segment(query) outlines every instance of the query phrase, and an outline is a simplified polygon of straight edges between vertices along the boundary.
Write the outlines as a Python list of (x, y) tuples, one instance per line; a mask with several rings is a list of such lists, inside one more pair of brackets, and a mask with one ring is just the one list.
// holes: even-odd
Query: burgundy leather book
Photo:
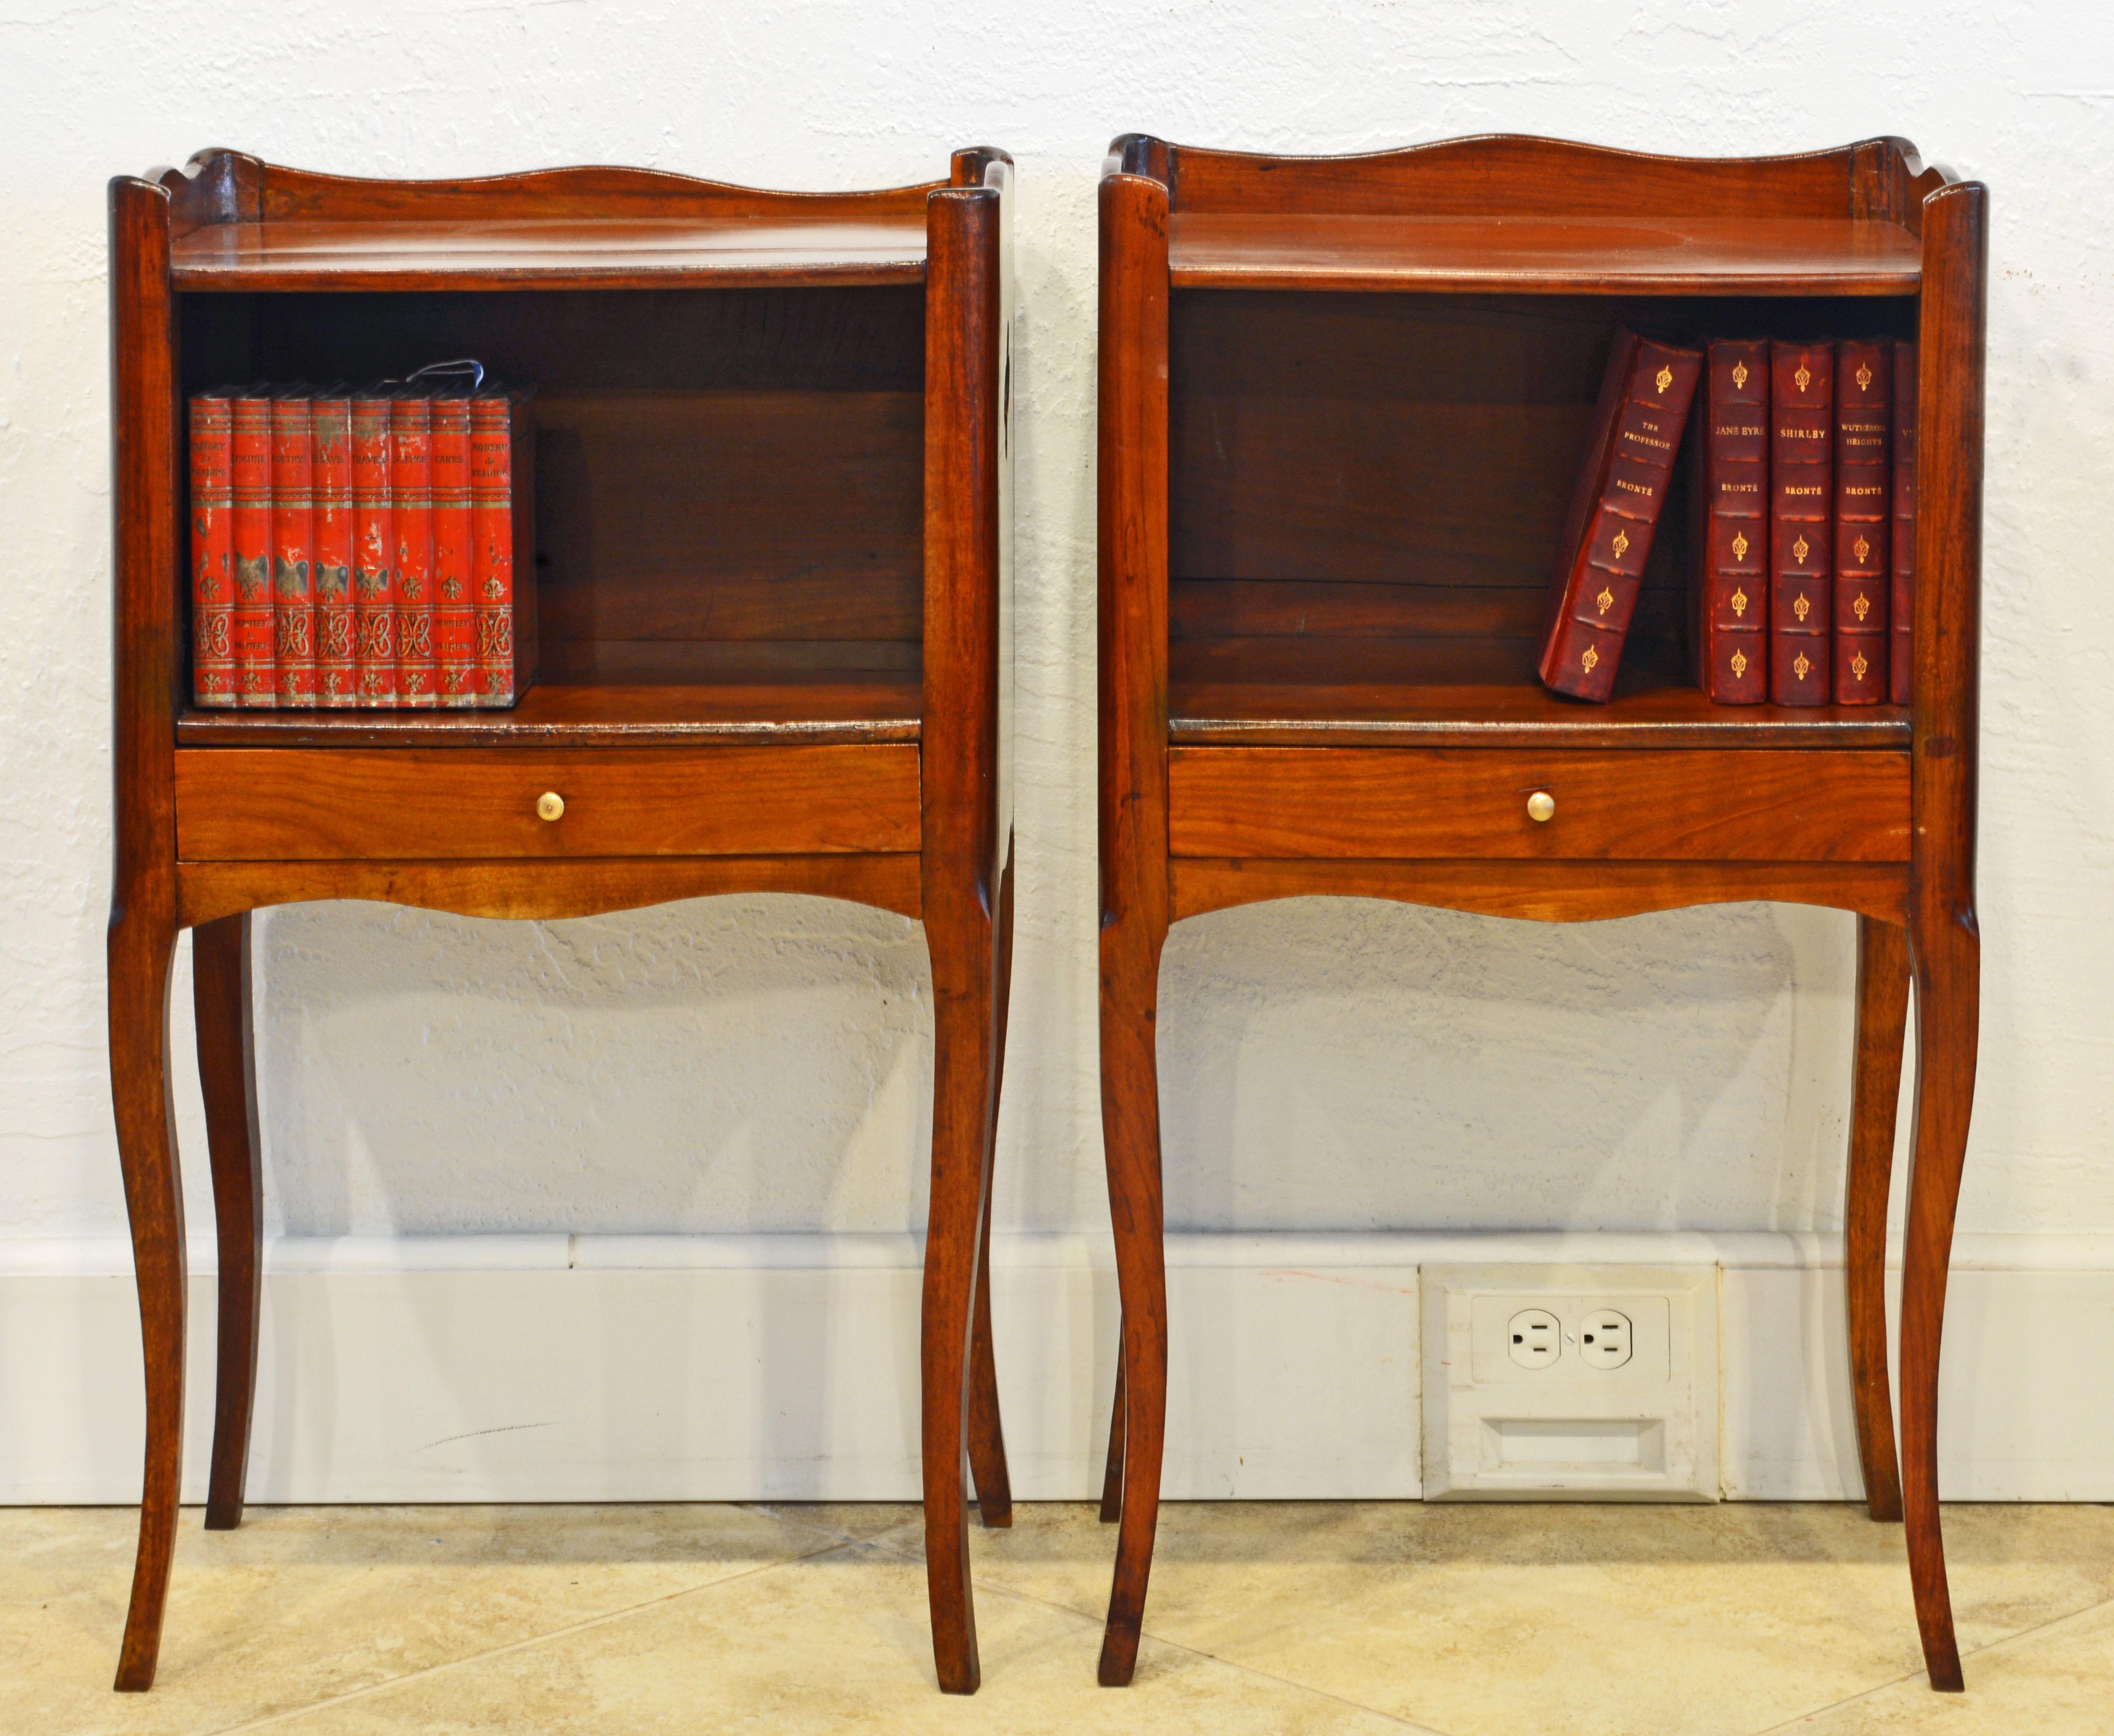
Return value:
[(1820, 706), (1830, 701), (1833, 465), (1834, 391), (1832, 344), (1772, 343), (1770, 697), (1779, 705)]
[(190, 470), (193, 699), (199, 707), (231, 708), (237, 703), (232, 628), (234, 590), (232, 565), (232, 414), (231, 395), (221, 391), (193, 395), (189, 405), (189, 450)]
[(313, 708), (317, 702), (316, 597), (313, 578), (313, 458), (310, 400), (305, 391), (295, 388), (274, 395), (272, 404), (272, 563), (275, 600), (277, 704), (281, 707)]
[(410, 708), (432, 708), (437, 705), (437, 668), (435, 642), (431, 473), (432, 402), (421, 388), (406, 387), (394, 394), (391, 405), (391, 484), (398, 594), (397, 703)]
[[(537, 596), (533, 542), (533, 388), (506, 389), (487, 386), (471, 400), (471, 481), (474, 548), (472, 573), (476, 600), (478, 705), (499, 709), (514, 705), (535, 676), (538, 647)], [(524, 555), (518, 570), (515, 557), (517, 546)]]
[(271, 400), (268, 386), (252, 386), (233, 400), (231, 416), (231, 464), (232, 490), (231, 531), (236, 592), (231, 626), (238, 701), (243, 708), (270, 708), (277, 703), (274, 601), (271, 575), (272, 528)]
[(1842, 340), (1837, 345), (1836, 377), (1833, 697), (1837, 705), (1877, 704), (1888, 697), (1889, 563), (1890, 431), (1892, 403), (1891, 346), (1888, 343)]
[(357, 395), (351, 406), (352, 470), (355, 506), (354, 540), (357, 675), (361, 705), (372, 707), (394, 707), (397, 703), (396, 641), (397, 610), (390, 455), (391, 405), (385, 388), (374, 387)]
[(1695, 488), (1691, 517), (1697, 565), (1690, 601), (1697, 685), (1714, 703), (1757, 704), (1768, 698), (1770, 377), (1769, 343), (1755, 340), (1713, 340), (1705, 351), (1703, 422), (1695, 443)]
[(1551, 691), (1602, 702), (1609, 697), (1702, 361), (1700, 352), (1663, 345), (1618, 330), (1595, 410), (1592, 436), (1573, 499), (1549, 598), (1540, 676)]
[(350, 445), (350, 400), (342, 386), (320, 391), (311, 404), (313, 447), (313, 579), (317, 616), (317, 701), (323, 708), (348, 708), (359, 704), (356, 659), (355, 604), (351, 572), (354, 505)]
[(1913, 666), (1912, 636), (1914, 581), (1915, 562), (1915, 496), (1918, 399), (1917, 349), (1913, 343), (1897, 343), (1893, 358), (1893, 413), (1889, 683), (1892, 703), (1906, 706), (1910, 703)]

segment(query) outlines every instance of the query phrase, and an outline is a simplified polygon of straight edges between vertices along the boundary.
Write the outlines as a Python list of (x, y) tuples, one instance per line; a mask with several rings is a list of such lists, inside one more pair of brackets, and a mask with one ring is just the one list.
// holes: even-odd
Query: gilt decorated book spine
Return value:
[(1592, 436), (1569, 514), (1558, 567), (1552, 582), (1540, 676), (1552, 691), (1597, 702), (1609, 698), (1701, 364), (1700, 352), (1668, 346), (1618, 331), (1596, 408)]
[(351, 427), (357, 678), (360, 705), (371, 707), (393, 707), (397, 702), (396, 644), (396, 602), (390, 457), (391, 406), (388, 398), (368, 393), (353, 399)]
[(1889, 683), (1892, 703), (1905, 706), (1911, 702), (1913, 603), (1916, 552), (1915, 503), (1917, 459), (1918, 368), (1916, 345), (1901, 342), (1895, 346), (1893, 359), (1894, 395), (1892, 514)]
[(275, 598), (277, 702), (282, 707), (312, 709), (317, 702), (316, 600), (313, 572), (313, 465), (311, 405), (306, 394), (295, 391), (273, 398), (272, 404), (272, 564)]
[(234, 597), (232, 524), (233, 501), (231, 402), (224, 392), (194, 395), (189, 404), (189, 451), (190, 475), (193, 703), (202, 708), (231, 708), (237, 703), (232, 623)]
[(1713, 702), (1754, 705), (1768, 698), (1770, 345), (1758, 340), (1714, 340), (1706, 352), (1703, 436), (1696, 443), (1699, 486), (1694, 503), (1698, 565), (1691, 598), (1697, 684)]
[(1888, 697), (1889, 566), (1890, 427), (1892, 395), (1891, 348), (1884, 342), (1842, 341), (1837, 345), (1836, 376), (1833, 698), (1840, 705), (1878, 704)]
[(495, 391), (481, 394), (471, 401), (470, 473), (474, 546), (472, 573), (475, 605), (477, 703), (487, 707), (510, 707), (518, 700), (515, 661), (513, 464), (514, 417), (525, 409), (506, 395)]
[(406, 391), (391, 399), (391, 479), (398, 594), (398, 703), (405, 706), (431, 709), (437, 703), (437, 669), (435, 642), (431, 456), (431, 401), (422, 394)]
[(477, 610), (473, 578), (472, 431), (470, 400), (465, 396), (437, 396), (432, 400), (432, 467), (434, 608), (438, 704), (444, 708), (469, 708), (477, 703)]
[(355, 601), (351, 575), (354, 507), (350, 446), (350, 400), (340, 391), (318, 395), (312, 402), (314, 498), (313, 573), (318, 635), (317, 693), (318, 706), (334, 710), (358, 705)]
[(1777, 342), (1772, 347), (1772, 471), (1770, 697), (1778, 705), (1823, 706), (1830, 698), (1831, 601), (1830, 524), (1833, 503), (1833, 440), (1835, 409), (1833, 345)]
[(234, 399), (231, 411), (231, 467), (233, 488), (231, 531), (235, 575), (235, 604), (231, 619), (232, 646), (239, 705), (245, 708), (270, 708), (277, 704), (274, 601), (271, 573), (272, 533), (272, 403), (260, 387)]

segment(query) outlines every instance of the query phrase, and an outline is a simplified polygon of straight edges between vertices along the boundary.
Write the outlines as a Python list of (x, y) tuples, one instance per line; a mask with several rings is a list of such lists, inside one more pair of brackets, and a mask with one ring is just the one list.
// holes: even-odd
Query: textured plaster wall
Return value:
[[(101, 960), (110, 845), (103, 180), (217, 144), (339, 172), (431, 176), (609, 160), (800, 188), (885, 185), (934, 175), (951, 144), (995, 141), (1019, 161), (1020, 947), (997, 1208), (1018, 1227), (1102, 1226), (1093, 1017), (1093, 186), (1106, 139), (1133, 128), (1196, 143), (1342, 152), (1488, 130), (1538, 130), (1650, 150), (1767, 153), (1897, 131), (1993, 189), (1983, 806), (1984, 1063), (1962, 1225), (1982, 1230), (2114, 1229), (2107, 1103), (2114, 1003), (2114, 675), (2105, 510), (2114, 423), (2114, 28), (2101, 5), (1572, 0), (1572, 3), (995, 5), (979, 10), (865, 0), (703, 7), (654, 3), (145, 5), (4, 0), (0, 12), (0, 1237), (112, 1234), (124, 1224), (104, 1076)], [(1837, 1221), (1847, 1081), (1851, 922), (1820, 912), (1751, 906), (1562, 930), (1351, 902), (1312, 902), (1223, 914), (1178, 929), (1167, 951), (1163, 1021), (1170, 1218), (1178, 1227), (1831, 1227)], [(345, 903), (302, 907), (261, 922), (262, 1066), (272, 1224), (286, 1231), (900, 1229), (922, 1221), (931, 1027), (922, 934), (899, 918), (821, 902), (755, 897), (552, 925), (495, 925)], [(176, 1039), (194, 1225), (210, 1227), (187, 1033)]]

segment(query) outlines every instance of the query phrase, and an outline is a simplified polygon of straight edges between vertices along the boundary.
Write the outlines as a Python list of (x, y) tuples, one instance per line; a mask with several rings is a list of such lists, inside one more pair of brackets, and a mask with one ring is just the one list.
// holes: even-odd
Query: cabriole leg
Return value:
[(991, 925), (979, 906), (965, 900), (950, 912), (927, 907), (926, 920), (936, 998), (935, 1101), (922, 1331), (922, 1464), (927, 1574), (936, 1662), (940, 1686), (948, 1693), (973, 1693), (980, 1680), (969, 1566), (964, 1476), (970, 1405), (972, 1327), (983, 1239), (995, 1104), (995, 989)]
[(171, 1101), (168, 1057), (169, 991), (176, 928), (169, 916), (133, 911), (112, 922), (108, 938), (108, 1015), (113, 1107), (135, 1263), (145, 1374), (146, 1432), (138, 1554), (116, 1685), (118, 1691), (144, 1691), (154, 1679), (178, 1516), (183, 1409), (186, 1264), (180, 1175)]
[[(1012, 1522), (1012, 1503), (996, 1376), (991, 1300), (990, 1243), (993, 1189), (986, 1180), (972, 1326), (969, 1454), (980, 1520), (986, 1528), (1008, 1528)], [(995, 969), (995, 1044), (991, 1063), (991, 1139), (995, 1142), (997, 1105), (1001, 1099), (1012, 965), (1014, 900), (1014, 864), (1010, 849), (1000, 883)]]
[(199, 925), (193, 933), (194, 984), (198, 1055), (209, 1146), (218, 1243), (217, 1385), (206, 1528), (232, 1529), (241, 1522), (251, 1433), (259, 1347), (261, 1294), (261, 1149), (257, 1117), (251, 987), (251, 916), (246, 912)]
[(1910, 968), (1906, 929), (1862, 915), (1859, 919), (1857, 1023), (1845, 1216), (1845, 1259), (1849, 1348), (1860, 1455), (1869, 1512), (1875, 1521), (1899, 1521), (1903, 1514), (1888, 1375), (1888, 1345), (1884, 1287), (1888, 1200), (1905, 1039)]
[(1911, 1578), (1920, 1633), (1931, 1686), (1942, 1691), (1959, 1691), (1963, 1685), (1943, 1554), (1937, 1467), (1938, 1380), (1949, 1257), (1974, 1090), (1979, 1021), (1979, 938), (1970, 913), (1926, 918), (1920, 911), (1910, 934), (1914, 957), (1918, 1044), (1915, 1129), (1902, 1300), (1901, 1365), (1903, 1505)]
[(1156, 1528), (1165, 1419), (1167, 1344), (1164, 1231), (1155, 1031), (1160, 935), (1130, 934), (1119, 925), (1103, 930), (1101, 954), (1101, 1080), (1105, 1144), (1122, 1303), (1123, 1417), (1123, 1487), (1115, 1570), (1098, 1676), (1104, 1686), (1127, 1685), (1133, 1675)]
[(1111, 1419), (1099, 1519), (1103, 1524), (1119, 1521), (1123, 1509), (1122, 1496), (1124, 1456), (1126, 1392), (1124, 1377), (1122, 1324), (1119, 1318), (1119, 1350), (1112, 1400)]

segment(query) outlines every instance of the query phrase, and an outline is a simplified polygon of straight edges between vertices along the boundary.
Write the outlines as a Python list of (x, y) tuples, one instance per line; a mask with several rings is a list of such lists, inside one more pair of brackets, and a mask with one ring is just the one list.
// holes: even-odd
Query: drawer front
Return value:
[[(1308, 857), (1905, 861), (1910, 852), (1909, 756), (1882, 751), (1576, 751), (1187, 747), (1169, 752), (1170, 853), (1181, 857)], [(1533, 818), (1529, 802), (1539, 793), (1553, 804), (1547, 820)]]
[(602, 750), (185, 749), (175, 755), (179, 857), (187, 861), (526, 858), (916, 852), (920, 847), (919, 747), (905, 744)]

